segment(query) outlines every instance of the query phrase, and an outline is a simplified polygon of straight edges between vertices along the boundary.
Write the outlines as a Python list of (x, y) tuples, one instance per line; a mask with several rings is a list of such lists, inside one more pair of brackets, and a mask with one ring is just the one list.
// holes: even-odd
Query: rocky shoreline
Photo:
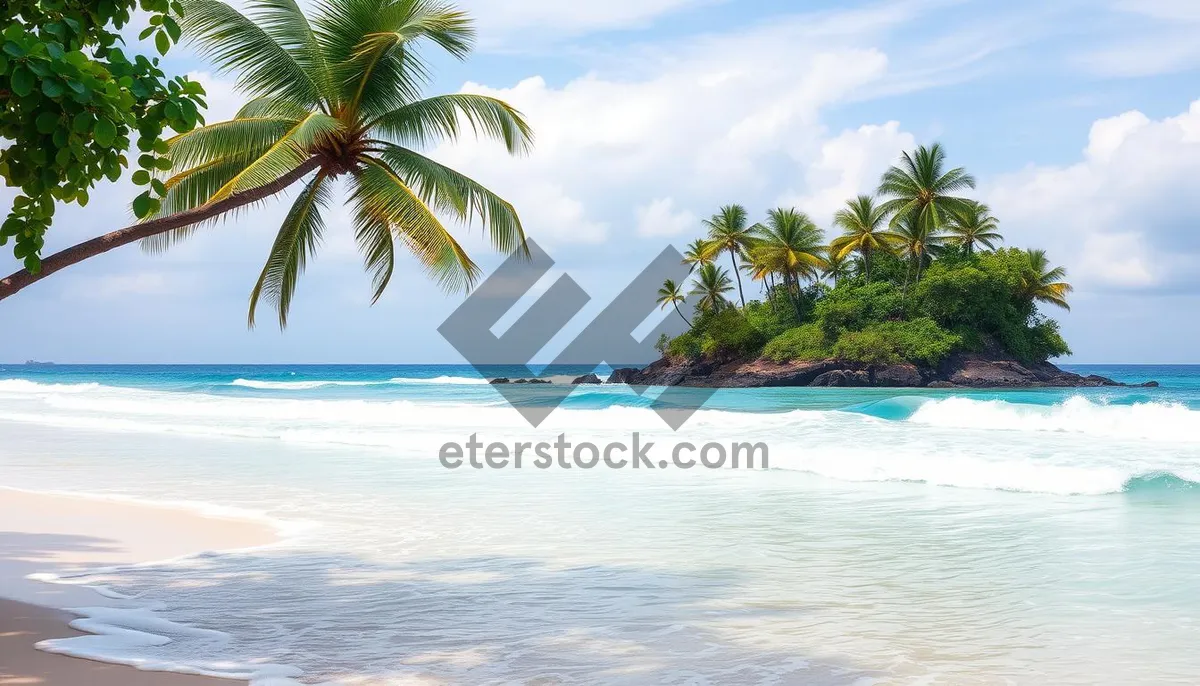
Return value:
[[(799, 386), (852, 387), (1009, 388), (1129, 386), (1099, 375), (1084, 376), (1063, 370), (1050, 363), (1023, 364), (1011, 358), (991, 357), (979, 354), (957, 354), (949, 357), (935, 368), (907, 363), (876, 365), (853, 363), (836, 360), (798, 361), (780, 363), (765, 359), (737, 360), (722, 363), (702, 361), (673, 362), (665, 357), (642, 369), (624, 368), (615, 370), (606, 383), (624, 383), (634, 385), (681, 386), (718, 388), (743, 388)], [(1156, 387), (1158, 382), (1149, 381), (1135, 386)]]

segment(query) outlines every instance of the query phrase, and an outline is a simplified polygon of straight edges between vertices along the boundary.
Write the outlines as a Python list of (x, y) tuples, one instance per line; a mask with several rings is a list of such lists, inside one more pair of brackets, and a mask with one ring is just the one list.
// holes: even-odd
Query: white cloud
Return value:
[(893, 121), (880, 125), (865, 125), (853, 130), (847, 130), (822, 144), (818, 157), (809, 168), (805, 177), (807, 193), (785, 192), (780, 200), (780, 205), (793, 205), (806, 212), (820, 224), (827, 221), (849, 199), (861, 194), (873, 194), (883, 172), (896, 161), (902, 151), (914, 148), (916, 144), (914, 135), (900, 130), (899, 122)]
[(1153, 121), (1136, 110), (1094, 122), (1081, 161), (1066, 167), (1036, 166), (999, 178), (984, 191), (1011, 243), (1049, 247), (1053, 260), (1067, 265), (1077, 286), (1096, 289), (1158, 288), (1191, 290), (1200, 286), (1200, 231), (1200, 99), (1181, 115)]
[[(560, 242), (595, 242), (605, 236), (646, 235), (645, 221), (625, 226), (632, 198), (646, 198), (646, 189), (655, 188), (653, 199), (671, 198), (671, 212), (654, 207), (671, 231), (684, 225), (679, 208), (714, 207), (734, 201), (763, 207), (774, 202), (784, 188), (807, 192), (805, 168), (824, 142), (821, 110), (869, 90), (888, 75), (888, 56), (873, 48), (859, 46), (832, 17), (819, 21), (792, 21), (732, 34), (700, 37), (651, 52), (631, 51), (634, 56), (557, 86), (535, 76), (503, 89), (469, 82), (462, 90), (492, 95), (510, 102), (526, 115), (536, 132), (535, 149), (527, 158), (512, 159), (496, 144), (461, 141), (439, 147), (432, 155), (476, 177), (516, 204), (532, 236)], [(909, 137), (888, 124), (875, 135), (867, 128), (862, 133), (873, 147), (864, 153), (863, 170), (848, 170), (845, 174), (868, 174), (884, 150), (889, 159)]]
[(699, 225), (699, 220), (696, 215), (686, 209), (676, 209), (674, 199), (670, 197), (664, 197), (652, 201), (635, 209), (635, 215), (637, 220), (636, 229), (638, 235), (645, 237), (666, 237), (677, 236), (689, 230), (694, 230)]

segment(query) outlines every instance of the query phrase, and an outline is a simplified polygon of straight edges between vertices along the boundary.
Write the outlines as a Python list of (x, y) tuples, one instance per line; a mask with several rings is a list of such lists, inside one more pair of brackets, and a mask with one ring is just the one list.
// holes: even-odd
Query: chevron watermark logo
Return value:
[[(482, 375), (487, 376), (487, 368), (499, 365), (519, 366), (524, 376), (537, 376), (528, 363), (583, 310), (591, 298), (569, 274), (563, 274), (499, 336), (492, 330), (556, 263), (533, 240), (528, 240), (529, 255), (513, 254), (494, 272), (437, 328), (441, 335)], [(617, 365), (656, 358), (655, 344), (663, 334), (671, 338), (686, 331), (686, 325), (678, 317), (667, 317), (640, 340), (633, 334), (658, 308), (657, 291), (666, 279), (684, 281), (689, 271), (679, 251), (668, 245), (554, 358), (553, 365)], [(672, 429), (677, 430), (715, 393), (715, 389), (669, 387), (660, 390), (650, 406)], [(493, 386), (532, 426), (537, 427), (565, 400), (569, 393), (553, 394), (532, 405), (523, 386), (499, 384)], [(639, 396), (647, 393), (648, 387), (630, 386)]]

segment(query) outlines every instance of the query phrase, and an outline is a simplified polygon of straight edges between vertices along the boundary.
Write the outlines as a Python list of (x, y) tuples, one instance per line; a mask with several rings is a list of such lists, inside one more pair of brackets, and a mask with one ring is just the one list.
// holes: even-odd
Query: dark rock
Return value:
[(529, 384), (550, 384), (554, 382), (549, 379), (532, 378), (527, 380)]
[(1152, 388), (1156, 388), (1160, 386), (1159, 382), (1151, 380), (1153, 381), (1148, 381), (1140, 384), (1141, 387)]
[(519, 378), (512, 381), (512, 383), (517, 384), (524, 384), (528, 383), (528, 380), (523, 378)]
[(614, 370), (605, 381), (605, 383), (612, 384), (620, 383), (629, 384), (635, 384), (638, 377), (642, 371), (634, 368), (620, 368)]
[(956, 388), (957, 386), (949, 381), (941, 380), (935, 380), (928, 383), (926, 387), (931, 388)]
[(493, 379), (488, 383), (495, 384), (506, 384), (510, 383), (510, 379), (504, 377), (501, 377)]
[(601, 382), (600, 378), (595, 373), (591, 373), (575, 378), (571, 383), (576, 385), (581, 384), (600, 384)]
[(914, 387), (923, 385), (924, 381), (922, 375), (916, 365), (909, 363), (900, 363), (873, 369), (873, 385), (887, 387)]

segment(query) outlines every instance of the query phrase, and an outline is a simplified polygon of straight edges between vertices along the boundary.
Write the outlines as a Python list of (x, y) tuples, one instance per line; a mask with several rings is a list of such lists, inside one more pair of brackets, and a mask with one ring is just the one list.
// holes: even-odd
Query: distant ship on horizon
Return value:
[(50, 361), (26, 360), (23, 365), (30, 366), (52, 366), (57, 363)]

